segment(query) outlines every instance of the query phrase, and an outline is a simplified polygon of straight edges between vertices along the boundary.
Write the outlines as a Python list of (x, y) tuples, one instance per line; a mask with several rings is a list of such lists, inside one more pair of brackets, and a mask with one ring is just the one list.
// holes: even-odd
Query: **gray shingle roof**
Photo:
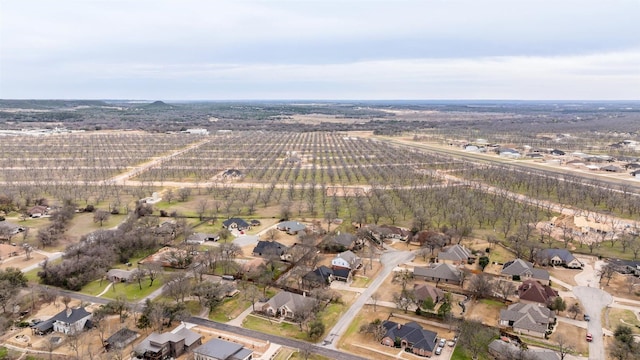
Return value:
[(414, 267), (414, 275), (435, 278), (446, 280), (455, 281), (460, 281), (460, 271), (453, 266), (449, 264), (440, 263), (432, 267)]
[(533, 304), (516, 303), (511, 305), (505, 310), (500, 310), (500, 320), (513, 322), (513, 327), (544, 333), (547, 329), (550, 322), (550, 318), (555, 318), (553, 312), (547, 308)]
[(271, 298), (267, 303), (269, 305), (274, 309), (278, 309), (285, 306), (295, 313), (299, 309), (303, 308), (305, 305), (310, 303), (314, 301), (314, 299), (306, 297), (302, 295), (297, 294), (285, 291), (282, 291)]
[(387, 331), (384, 337), (388, 337), (392, 339), (399, 338), (408, 342), (413, 348), (422, 349), (431, 352), (435, 349), (436, 343), (437, 333), (428, 330), (424, 330), (420, 325), (415, 322), (410, 322), (403, 325), (388, 320), (383, 322), (383, 326)]
[(466, 261), (471, 255), (468, 249), (460, 245), (456, 244), (442, 251), (438, 255), (438, 259), (444, 260), (461, 261)]
[(545, 280), (549, 280), (549, 274), (546, 270), (540, 269), (535, 269), (532, 263), (525, 261), (521, 259), (515, 259), (504, 264), (501, 274), (513, 276), (515, 275), (520, 276), (530, 276), (536, 279)]

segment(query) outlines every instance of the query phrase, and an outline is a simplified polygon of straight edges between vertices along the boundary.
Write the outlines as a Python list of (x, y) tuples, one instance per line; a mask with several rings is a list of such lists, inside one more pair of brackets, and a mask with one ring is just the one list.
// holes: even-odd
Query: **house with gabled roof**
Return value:
[(543, 284), (548, 285), (550, 280), (550, 276), (547, 270), (534, 268), (533, 264), (529, 262), (525, 261), (521, 259), (514, 259), (516, 260), (509, 261), (504, 264), (501, 273), (501, 275), (514, 280), (520, 280), (533, 279), (538, 281)]
[(461, 265), (467, 263), (472, 256), (471, 252), (465, 247), (461, 245), (457, 244), (444, 249), (438, 253), (438, 262), (450, 264), (455, 265)]
[(84, 307), (79, 307), (77, 308), (69, 308), (60, 312), (53, 317), (45, 321), (39, 323), (34, 326), (34, 332), (42, 334), (52, 331), (67, 334), (76, 334), (91, 326), (92, 313), (88, 312)]
[(539, 251), (536, 257), (542, 266), (543, 265), (564, 266), (568, 268), (577, 269), (583, 269), (584, 264), (576, 258), (566, 249), (544, 249)]
[(139, 270), (137, 269), (130, 270), (116, 269), (110, 269), (107, 273), (107, 280), (111, 282), (125, 282), (127, 283), (131, 281)]
[(501, 339), (496, 339), (491, 342), (488, 347), (488, 352), (497, 360), (511, 360), (515, 359), (538, 360), (561, 360), (560, 354), (555, 351), (547, 349), (530, 348), (526, 349), (520, 347), (512, 342), (505, 341)]
[(547, 330), (549, 330), (550, 325), (554, 324), (556, 320), (555, 313), (548, 308), (535, 304), (516, 303), (511, 305), (505, 310), (500, 310), (500, 325), (504, 327), (512, 327), (514, 332), (540, 337), (544, 337)]
[(306, 230), (306, 225), (303, 224), (297, 221), (284, 221), (284, 222), (277, 223), (276, 228), (281, 231), (284, 231), (291, 235), (295, 235), (301, 232)]
[(418, 323), (414, 321), (402, 324), (387, 320), (382, 323), (382, 325), (386, 331), (381, 343), (386, 346), (395, 347), (398, 340), (401, 348), (416, 355), (426, 357), (431, 357), (437, 345), (437, 333), (422, 328)]
[(230, 218), (222, 222), (223, 227), (228, 229), (229, 230), (236, 230), (240, 231), (247, 230), (251, 228), (251, 226), (248, 222), (243, 219), (239, 218)]
[(461, 271), (451, 264), (441, 263), (439, 264), (434, 264), (429, 267), (415, 267), (413, 273), (415, 278), (421, 279), (438, 283), (443, 282), (451, 284), (460, 284), (462, 279)]
[(188, 244), (202, 244), (206, 242), (206, 241), (210, 241), (214, 242), (219, 240), (220, 236), (216, 234), (202, 233), (193, 233), (184, 241)]
[(335, 258), (332, 260), (331, 264), (333, 269), (342, 268), (342, 269), (355, 270), (359, 269), (362, 265), (361, 258), (351, 251), (349, 250), (344, 252), (337, 254)]
[(529, 303), (540, 304), (544, 306), (550, 306), (554, 300), (558, 296), (558, 292), (547, 285), (543, 285), (538, 282), (534, 280), (525, 280), (518, 288), (518, 294), (521, 303)]
[(334, 271), (330, 268), (324, 265), (318, 267), (314, 270), (309, 272), (302, 277), (302, 284), (303, 288), (307, 289), (320, 288), (328, 286), (334, 279)]
[(262, 306), (261, 310), (268, 315), (273, 316), (280, 316), (285, 318), (294, 319), (296, 312), (315, 305), (317, 300), (312, 298), (286, 291), (282, 291), (275, 295)]
[(211, 340), (193, 350), (194, 360), (251, 360), (253, 355), (253, 350), (246, 348), (239, 344), (216, 338), (212, 338)]
[(263, 256), (270, 257), (268, 256), (280, 257), (290, 249), (287, 246), (276, 241), (258, 241), (257, 245), (254, 248), (252, 252), (253, 256)]
[(429, 298), (436, 304), (444, 299), (445, 293), (440, 289), (429, 284), (414, 284), (413, 293), (414, 299), (417, 304), (421, 304)]
[(333, 237), (331, 240), (334, 243), (341, 246), (343, 248), (349, 250), (358, 248), (362, 245), (363, 241), (353, 234), (343, 232)]

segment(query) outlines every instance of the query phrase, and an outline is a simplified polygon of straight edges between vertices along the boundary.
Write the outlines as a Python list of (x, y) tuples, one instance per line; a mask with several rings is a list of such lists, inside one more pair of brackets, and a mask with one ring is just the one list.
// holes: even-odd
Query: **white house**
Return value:
[(82, 331), (85, 327), (88, 321), (92, 318), (92, 314), (85, 310), (83, 306), (78, 308), (67, 309), (57, 314), (53, 319), (53, 329), (54, 331), (66, 334), (74, 334)]
[(356, 254), (351, 251), (346, 251), (337, 255), (332, 261), (332, 268), (355, 270), (359, 268), (362, 263), (360, 258)]

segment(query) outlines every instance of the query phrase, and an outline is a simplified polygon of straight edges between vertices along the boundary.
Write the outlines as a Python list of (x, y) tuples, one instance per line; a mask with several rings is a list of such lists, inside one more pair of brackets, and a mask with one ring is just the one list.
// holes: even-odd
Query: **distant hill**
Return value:
[(172, 109), (176, 109), (179, 107), (172, 105), (164, 103), (166, 102), (160, 101), (154, 101), (153, 103), (142, 105), (138, 107), (151, 110), (163, 110)]
[(98, 100), (24, 100), (0, 99), (0, 107), (5, 108), (30, 109), (56, 109), (60, 110), (79, 107), (96, 107), (109, 106), (106, 102)]

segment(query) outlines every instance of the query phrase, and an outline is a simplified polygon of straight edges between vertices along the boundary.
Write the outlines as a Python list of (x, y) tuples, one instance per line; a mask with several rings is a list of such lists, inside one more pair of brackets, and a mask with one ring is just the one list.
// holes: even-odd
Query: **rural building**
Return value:
[(130, 270), (114, 269), (110, 269), (107, 273), (107, 280), (111, 282), (130, 282), (134, 277), (136, 272), (140, 270), (136, 269)]

